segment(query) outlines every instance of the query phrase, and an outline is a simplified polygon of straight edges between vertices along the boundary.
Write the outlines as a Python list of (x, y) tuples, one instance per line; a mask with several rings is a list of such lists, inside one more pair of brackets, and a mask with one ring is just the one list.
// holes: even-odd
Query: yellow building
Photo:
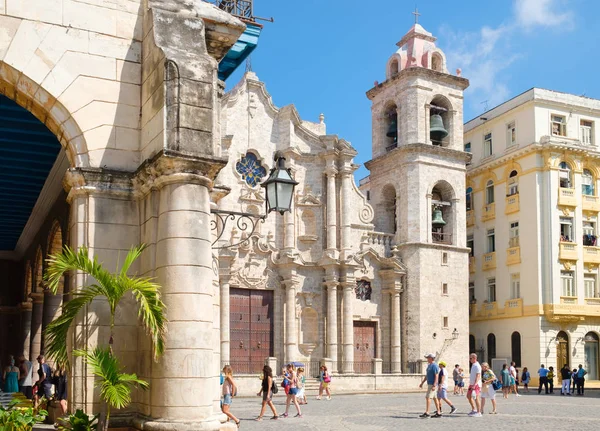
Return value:
[(470, 346), (496, 369), (513, 359), (519, 368), (527, 367), (535, 381), (540, 363), (558, 369), (566, 363), (572, 368), (582, 363), (588, 371), (588, 380), (598, 380), (598, 344), (600, 329), (600, 296), (598, 286), (598, 267), (600, 263), (600, 248), (597, 243), (600, 202), (598, 195), (598, 177), (600, 173), (599, 135), (595, 124), (600, 120), (600, 101), (543, 89), (533, 88), (466, 123), (464, 136), (465, 150), (474, 154), (467, 175), (467, 244), (471, 247), (469, 287), (470, 311)]

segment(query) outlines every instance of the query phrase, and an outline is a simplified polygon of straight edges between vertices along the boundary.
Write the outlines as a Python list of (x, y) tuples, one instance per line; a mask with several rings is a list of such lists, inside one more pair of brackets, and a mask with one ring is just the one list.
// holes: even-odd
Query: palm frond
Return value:
[(96, 285), (88, 286), (73, 294), (73, 298), (69, 301), (63, 304), (62, 313), (59, 317), (50, 323), (46, 328), (44, 334), (46, 342), (46, 354), (60, 365), (65, 365), (68, 363), (67, 348), (67, 337), (70, 326), (81, 310), (86, 305), (92, 302), (95, 297), (103, 295), (102, 289)]
[(165, 305), (160, 297), (160, 286), (147, 278), (131, 278), (124, 276), (120, 276), (117, 283), (127, 290), (131, 290), (139, 306), (139, 316), (151, 336), (153, 344), (155, 358), (158, 358), (164, 351), (164, 343), (166, 331), (166, 324)]
[(128, 253), (122, 266), (120, 274), (122, 277), (127, 276), (127, 272), (128, 272), (131, 266), (141, 255), (143, 251), (147, 248), (147, 244), (142, 244), (136, 247), (132, 247)]
[(104, 269), (94, 256), (93, 260), (89, 255), (88, 248), (82, 247), (76, 252), (67, 246), (65, 246), (62, 252), (51, 256), (47, 259), (48, 267), (44, 274), (44, 278), (48, 283), (49, 288), (53, 294), (57, 293), (61, 277), (66, 273), (74, 271), (80, 271), (86, 273), (96, 279), (101, 288), (106, 291), (107, 299), (114, 295), (114, 276)]

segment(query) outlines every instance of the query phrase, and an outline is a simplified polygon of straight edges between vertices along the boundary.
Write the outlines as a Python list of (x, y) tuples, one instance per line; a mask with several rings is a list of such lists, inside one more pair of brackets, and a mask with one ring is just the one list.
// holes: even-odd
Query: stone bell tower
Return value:
[(367, 96), (372, 102), (372, 160), (366, 163), (371, 175), (361, 188), (367, 192), (375, 211), (375, 230), (395, 234), (397, 253), (409, 270), (404, 283), (400, 319), (402, 323), (402, 367), (404, 372), (419, 371), (419, 363), (427, 353), (437, 353), (447, 362), (466, 364), (468, 357), (468, 251), (466, 247), (465, 190), (466, 163), (470, 157), (463, 149), (463, 91), (469, 84), (467, 79), (447, 73), (445, 54), (435, 45), (436, 38), (416, 22), (397, 44), (398, 48), (386, 63), (386, 80), (368, 91)]

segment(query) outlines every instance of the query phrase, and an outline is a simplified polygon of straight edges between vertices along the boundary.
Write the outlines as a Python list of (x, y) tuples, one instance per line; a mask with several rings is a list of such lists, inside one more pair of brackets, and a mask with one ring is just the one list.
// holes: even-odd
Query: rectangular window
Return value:
[(492, 139), (492, 133), (489, 133), (484, 136), (484, 157), (488, 157), (492, 155), (493, 154)]
[(443, 319), (443, 328), (448, 328), (449, 324), (448, 320), (449, 320), (447, 316), (444, 316)]
[(464, 151), (470, 153), (471, 153), (471, 144), (472, 143), (468, 142), (464, 144)]
[(572, 297), (576, 296), (575, 290), (574, 275), (574, 271), (561, 271), (562, 296)]
[(516, 131), (515, 122), (511, 122), (511, 123), (507, 125), (507, 148), (516, 144)]
[(443, 283), (442, 286), (442, 295), (448, 295), (448, 285), (447, 283)]
[(596, 275), (594, 274), (585, 274), (584, 281), (585, 293), (585, 297), (588, 298), (597, 298), (599, 297), (598, 293), (596, 289)]
[(495, 229), (491, 229), (487, 231), (487, 253), (495, 252)]
[(511, 299), (517, 299), (521, 297), (520, 290), (520, 274), (512, 274), (511, 277)]
[(567, 169), (560, 169), (559, 172), (559, 177), (560, 187), (563, 188), (570, 188), (571, 183), (570, 176), (570, 171)]
[(366, 196), (367, 200), (370, 200), (370, 191), (367, 190), (366, 192)]
[(491, 302), (496, 302), (496, 279), (494, 278), (489, 278), (487, 281), (488, 298), (488, 302), (493, 303)]
[(469, 256), (473, 257), (474, 255), (474, 239), (472, 234), (467, 236), (467, 248), (470, 248), (469, 255)]
[(560, 240), (562, 241), (569, 242), (573, 242), (573, 217), (560, 217)]
[(448, 253), (446, 252), (442, 252), (442, 265), (448, 265)]
[(580, 123), (581, 142), (586, 145), (592, 145), (593, 143), (593, 122), (591, 121), (585, 120), (581, 120)]
[(582, 188), (582, 194), (589, 196), (594, 196), (594, 181), (595, 183), (594, 177), (590, 175), (586, 175), (586, 170), (584, 170), (584, 175), (581, 176)]
[(510, 248), (519, 246), (519, 221), (510, 223), (509, 236), (509, 246)]
[(583, 246), (597, 246), (597, 238), (595, 234), (596, 230), (596, 225), (595, 221), (583, 221)]
[(476, 302), (475, 293), (475, 283), (473, 282), (469, 282), (469, 300), (471, 303), (475, 303)]
[(552, 135), (559, 136), (566, 136), (566, 118), (563, 116), (556, 115), (552, 115), (551, 117), (551, 121)]

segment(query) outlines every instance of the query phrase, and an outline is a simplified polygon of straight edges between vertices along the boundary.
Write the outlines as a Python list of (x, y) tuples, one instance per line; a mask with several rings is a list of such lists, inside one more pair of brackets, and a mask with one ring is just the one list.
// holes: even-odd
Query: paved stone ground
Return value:
[[(297, 431), (312, 430), (348, 430), (367, 431), (390, 430), (406, 430), (415, 431), (445, 428), (456, 430), (531, 431), (569, 429), (580, 430), (600, 430), (600, 390), (587, 391), (585, 397), (552, 395), (541, 395), (531, 392), (518, 398), (513, 395), (506, 401), (498, 392), (498, 415), (491, 415), (487, 413), (481, 418), (468, 417), (469, 406), (465, 396), (451, 396), (451, 401), (458, 407), (458, 412), (451, 416), (445, 416), (440, 419), (421, 419), (417, 416), (424, 411), (425, 400), (423, 393), (341, 395), (333, 397), (332, 401), (310, 399), (308, 405), (302, 406), (303, 418), (293, 418), (269, 420), (271, 414), (269, 408), (262, 422), (253, 421), (260, 411), (260, 398), (235, 398), (231, 410), (241, 421), (240, 430), (281, 430), (287, 428)], [(285, 411), (284, 398), (278, 393), (275, 403), (277, 409), (280, 414)], [(486, 404), (486, 412), (491, 411), (491, 404)], [(290, 409), (291, 416), (296, 413), (292, 405)], [(446, 405), (444, 410), (449, 411)]]

